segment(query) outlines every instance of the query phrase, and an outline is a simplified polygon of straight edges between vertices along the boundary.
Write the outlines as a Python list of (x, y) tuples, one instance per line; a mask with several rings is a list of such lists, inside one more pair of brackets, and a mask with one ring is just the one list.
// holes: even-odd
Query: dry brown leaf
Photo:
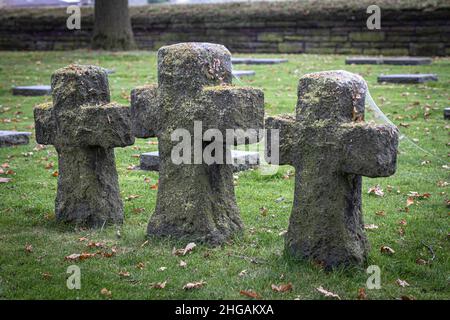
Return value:
[(412, 197), (408, 197), (406, 203), (406, 207), (408, 207), (412, 205), (413, 203), (414, 205), (414, 198)]
[(155, 283), (151, 285), (153, 287), (151, 288), (160, 289), (164, 289), (166, 287), (167, 281), (165, 281), (163, 282)]
[(183, 288), (184, 290), (197, 289), (203, 287), (207, 283), (202, 280), (198, 282), (187, 283), (185, 286), (184, 284)]
[(190, 243), (188, 243), (184, 249), (183, 254), (184, 255), (185, 255), (190, 252), (193, 251), (193, 250), (196, 246), (196, 244), (192, 242)]
[(366, 224), (365, 226), (364, 224), (364, 229), (367, 230), (374, 230), (379, 228), (377, 225), (373, 224)]
[(26, 244), (25, 247), (25, 251), (29, 253), (33, 252), (33, 248), (32, 244)]
[(95, 253), (83, 253), (79, 254), (75, 253), (70, 255), (69, 255), (64, 258), (65, 260), (70, 261), (81, 261), (95, 256), (97, 254)]
[(275, 292), (284, 292), (291, 291), (292, 289), (292, 283), (287, 283), (289, 284), (284, 284), (276, 285), (272, 284), (271, 287), (271, 289)]
[(417, 258), (419, 259), (416, 259), (416, 264), (421, 265), (425, 265), (429, 263), (425, 260), (421, 258)]
[(368, 194), (376, 195), (374, 196), (382, 197), (384, 196), (384, 192), (383, 191), (379, 185), (375, 185), (377, 186), (371, 187), (370, 188), (369, 187)]
[(251, 298), (255, 299), (259, 299), (261, 298), (259, 294), (251, 290), (241, 290), (240, 292), (240, 296), (241, 295)]
[(58, 171), (54, 171), (52, 174), (53, 177), (58, 177), (59, 175)]
[(187, 266), (187, 263), (185, 261), (181, 260), (179, 264), (179, 266), (183, 268)]
[(246, 275), (247, 274), (247, 270), (243, 270), (239, 273), (239, 277), (242, 277)]
[(342, 300), (341, 299), (339, 295), (329, 291), (325, 289), (321, 286), (318, 288), (316, 288), (316, 290), (326, 297), (334, 298), (340, 300)]
[(131, 195), (130, 195), (124, 199), (127, 201), (133, 200), (141, 197), (141, 195), (133, 194)]
[(120, 271), (119, 274), (119, 276), (124, 277), (130, 277), (130, 272), (126, 271)]
[(136, 268), (141, 270), (145, 268), (145, 264), (143, 262), (139, 262), (136, 266)]
[(357, 299), (360, 300), (367, 300), (367, 295), (364, 287), (358, 289), (358, 294)]
[(106, 289), (107, 288), (102, 288), (104, 289), (101, 289), (100, 293), (105, 296), (110, 297), (112, 296), (112, 292), (111, 291)]

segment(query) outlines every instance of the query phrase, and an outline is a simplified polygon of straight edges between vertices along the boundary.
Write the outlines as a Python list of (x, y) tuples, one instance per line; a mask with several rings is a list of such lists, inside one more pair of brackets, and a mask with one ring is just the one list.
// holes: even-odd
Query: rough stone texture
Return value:
[(45, 85), (36, 85), (34, 86), (21, 86), (13, 87), (12, 90), (12, 94), (18, 96), (37, 96), (50, 95), (51, 93), (51, 86)]
[(450, 118), (450, 108), (445, 108), (444, 111), (444, 119), (449, 120)]
[(354, 57), (346, 59), (346, 64), (378, 64), (399, 65), (427, 65), (432, 63), (432, 59), (424, 57)]
[(240, 78), (240, 77), (253, 76), (255, 75), (255, 71), (251, 70), (233, 70), (232, 73), (233, 76)]
[(288, 61), (287, 59), (273, 58), (232, 58), (232, 61), (231, 59), (233, 65), (239, 64), (256, 65), (273, 64), (277, 64), (284, 63)]
[[(231, 155), (233, 162), (233, 172), (245, 171), (257, 167), (259, 164), (259, 152), (244, 151), (236, 150), (231, 150)], [(160, 165), (159, 152), (157, 151), (140, 154), (140, 169), (143, 170), (155, 171), (159, 171), (159, 163)]]
[[(183, 43), (161, 48), (158, 52), (158, 86), (147, 86), (133, 90), (132, 99), (133, 129), (137, 137), (157, 136), (159, 141), (160, 175), (156, 209), (150, 220), (147, 233), (152, 236), (170, 236), (178, 239), (205, 242), (215, 245), (226, 241), (234, 234), (242, 231), (242, 223), (234, 194), (233, 177), (233, 169), (231, 164), (207, 164), (202, 161), (198, 164), (174, 164), (171, 158), (171, 151), (180, 142), (171, 140), (171, 133), (176, 129), (186, 129), (193, 138), (194, 121), (203, 121), (203, 132), (209, 128), (219, 128), (225, 138), (225, 129), (259, 129), (263, 127), (263, 94), (261, 90), (250, 88), (236, 88), (231, 85), (231, 56), (228, 50), (222, 45), (203, 43)], [(198, 139), (192, 139), (191, 146), (198, 145), (204, 150), (210, 143)], [(223, 155), (230, 150), (223, 144)], [(192, 152), (191, 163), (195, 161), (196, 155)]]
[[(196, 41), (214, 42), (223, 44), (233, 52), (250, 53), (322, 53), (355, 55), (434, 56), (450, 55), (450, 5), (448, 0), (415, 1), (394, 1), (390, 0), (376, 1), (382, 9), (382, 30), (368, 30), (366, 26), (367, 14), (365, 9), (374, 2), (370, 0), (330, 0), (325, 1), (261, 1), (256, 5), (251, 2), (185, 5), (152, 5), (141, 7), (130, 7), (130, 14), (136, 43), (140, 49), (156, 50), (165, 45), (181, 42)], [(65, 8), (21, 9), (12, 10), (0, 9), (0, 50), (71, 50), (90, 47), (94, 17), (93, 8), (85, 7), (83, 11), (83, 25), (81, 30), (68, 30), (66, 26), (67, 14)]]
[[(364, 104), (367, 87), (365, 81), (359, 76), (343, 71), (331, 71), (305, 75), (299, 82), (295, 124), (291, 117), (267, 118), (266, 129), (280, 128), (282, 157), (281, 164), (292, 164), (296, 169), (296, 180), (294, 202), (288, 232), (286, 236), (286, 250), (295, 257), (312, 259), (329, 269), (338, 266), (360, 265), (366, 260), (368, 249), (368, 243), (364, 233), (361, 206), (361, 176), (376, 177), (386, 177), (395, 173), (398, 138), (398, 129), (390, 125), (379, 125), (364, 122)], [(290, 149), (291, 155), (287, 154)]]
[(102, 68), (92, 66), (70, 65), (55, 72), (52, 76), (53, 103), (47, 103), (36, 106), (34, 110), (36, 137), (37, 142), (43, 144), (53, 144), (58, 152), (59, 172), (57, 194), (55, 208), (56, 216), (59, 221), (91, 227), (100, 227), (108, 223), (121, 223), (123, 219), (123, 206), (120, 195), (113, 147), (123, 147), (134, 143), (134, 138), (131, 131), (131, 115), (129, 107), (118, 105), (110, 102), (110, 96), (107, 75), (106, 71)]
[(437, 75), (433, 74), (393, 74), (391, 75), (380, 75), (378, 78), (378, 82), (380, 83), (384, 82), (389, 83), (423, 83), (429, 81), (438, 81), (438, 79)]
[(0, 131), (0, 147), (7, 147), (11, 146), (28, 144), (29, 142), (29, 138), (31, 134), (30, 132), (5, 131), (1, 130)]

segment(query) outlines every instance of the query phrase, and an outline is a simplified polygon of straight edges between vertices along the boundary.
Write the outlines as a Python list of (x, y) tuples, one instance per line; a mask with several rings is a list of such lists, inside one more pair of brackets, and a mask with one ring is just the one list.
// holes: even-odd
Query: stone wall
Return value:
[[(381, 8), (381, 30), (371, 31), (366, 28), (366, 7), (374, 1), (339, 0), (310, 0), (291, 2), (232, 3), (215, 5), (206, 4), (198, 5), (156, 5), (131, 8), (132, 23), (137, 43), (141, 49), (155, 50), (166, 44), (187, 41), (200, 41), (221, 43), (227, 46), (232, 52), (285, 53), (321, 53), (405, 55), (450, 55), (450, 2), (445, 0), (423, 1), (389, 0), (377, 1)], [(65, 28), (67, 16), (64, 8), (28, 10), (0, 10), (0, 50), (67, 50), (89, 47), (93, 24), (93, 8), (82, 8), (81, 30), (72, 31)]]

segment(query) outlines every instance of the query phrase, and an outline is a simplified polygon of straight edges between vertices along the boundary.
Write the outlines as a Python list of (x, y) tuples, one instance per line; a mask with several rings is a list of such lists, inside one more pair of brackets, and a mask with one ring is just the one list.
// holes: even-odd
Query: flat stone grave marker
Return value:
[[(231, 155), (233, 162), (233, 172), (245, 171), (258, 166), (259, 164), (259, 152), (236, 150), (231, 150)], [(141, 154), (140, 159), (140, 169), (143, 170), (155, 171), (159, 171), (159, 163), (160, 165), (159, 153), (158, 151), (154, 151)]]
[(346, 64), (377, 64), (398, 65), (427, 65), (432, 63), (432, 59), (425, 57), (352, 57), (346, 59)]
[(110, 93), (106, 70), (95, 66), (71, 65), (54, 72), (51, 79), (53, 101), (36, 106), (34, 112), (36, 139), (38, 143), (46, 145), (54, 145), (58, 154), (59, 169), (55, 212), (57, 220), (62, 222), (91, 227), (100, 227), (110, 223), (123, 223), (123, 205), (120, 194), (114, 152), (114, 147), (125, 147), (134, 143), (132, 132), (130, 107), (122, 106), (110, 101)]
[(450, 118), (450, 107), (446, 108), (444, 110), (444, 119), (449, 120)]
[[(155, 211), (149, 221), (147, 232), (150, 236), (167, 237), (217, 245), (226, 242), (234, 235), (242, 232), (243, 226), (234, 191), (233, 169), (230, 162), (231, 156), (231, 145), (248, 144), (259, 142), (258, 132), (249, 139), (243, 139), (236, 131), (258, 130), (264, 128), (264, 96), (261, 90), (249, 87), (232, 87), (232, 68), (230, 52), (222, 45), (206, 43), (182, 43), (163, 47), (158, 50), (158, 84), (148, 85), (134, 89), (131, 93), (131, 108), (134, 136), (142, 138), (157, 137), (159, 152), (159, 183)], [(188, 150), (180, 149), (180, 141), (171, 139), (173, 134), (178, 135), (182, 133)], [(200, 125), (200, 132), (220, 134), (223, 138), (209, 137), (195, 134)], [(203, 157), (204, 153), (213, 151), (217, 158), (207, 163)], [(226, 137), (231, 130), (231, 142)]]
[(255, 75), (255, 71), (251, 70), (233, 70), (232, 73), (232, 75), (239, 78), (242, 77), (254, 76)]
[[(360, 76), (344, 71), (329, 71), (304, 75), (299, 81), (296, 115), (267, 117), (265, 129), (279, 129), (279, 164), (289, 164), (294, 166), (296, 170), (295, 186), (293, 207), (285, 240), (286, 251), (294, 257), (301, 259), (310, 259), (328, 269), (338, 266), (362, 265), (367, 260), (368, 244), (364, 231), (361, 196), (362, 188), (362, 176), (373, 177), (386, 177), (395, 173), (398, 141), (398, 131), (395, 126), (388, 124), (378, 125), (374, 123), (364, 122), (365, 100), (367, 85)], [(267, 163), (273, 163), (271, 143), (272, 137), (268, 137)]]
[(273, 64), (277, 64), (284, 63), (288, 61), (287, 59), (271, 58), (232, 58), (231, 60), (233, 65), (239, 64), (256, 65)]
[(51, 93), (51, 86), (47, 85), (35, 85), (31, 86), (17, 86), (12, 88), (12, 94), (16, 96), (37, 96), (50, 95)]
[(388, 83), (422, 83), (430, 81), (438, 81), (438, 78), (436, 74), (393, 74), (389, 75), (382, 75), (378, 76), (378, 82), (381, 83), (385, 82)]
[(7, 147), (11, 146), (28, 144), (29, 142), (29, 137), (31, 136), (31, 132), (6, 131), (0, 130), (0, 147)]

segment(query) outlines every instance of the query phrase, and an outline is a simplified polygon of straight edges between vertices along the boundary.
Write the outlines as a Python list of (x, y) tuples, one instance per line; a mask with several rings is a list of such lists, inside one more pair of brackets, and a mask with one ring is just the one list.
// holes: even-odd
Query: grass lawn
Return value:
[[(122, 227), (109, 227), (102, 230), (76, 230), (72, 227), (58, 225), (55, 221), (54, 206), (57, 178), (52, 175), (57, 169), (57, 154), (52, 146), (38, 148), (33, 135), (30, 145), (0, 149), (0, 164), (4, 165), (2, 178), (13, 178), (9, 183), (0, 183), (0, 299), (248, 299), (240, 294), (240, 290), (254, 290), (264, 299), (319, 299), (324, 298), (316, 289), (320, 286), (339, 295), (343, 299), (357, 299), (359, 288), (365, 287), (368, 276), (364, 269), (340, 270), (326, 272), (314, 263), (293, 261), (283, 254), (284, 241), (280, 233), (286, 230), (293, 200), (294, 179), (284, 177), (293, 167), (284, 166), (274, 176), (262, 176), (256, 171), (241, 172), (237, 181), (236, 194), (245, 226), (245, 234), (222, 247), (210, 248), (199, 244), (191, 254), (181, 257), (172, 255), (172, 247), (183, 248), (187, 243), (165, 240), (146, 241), (146, 225), (155, 205), (157, 191), (152, 187), (158, 180), (158, 173), (128, 169), (139, 163), (138, 154), (158, 149), (155, 140), (138, 139), (134, 146), (116, 149), (116, 161), (125, 208), (125, 221)], [(348, 66), (344, 64), (345, 56), (323, 55), (286, 55), (290, 63), (270, 66), (237, 66), (238, 69), (254, 69), (256, 77), (243, 79), (235, 84), (264, 88), (267, 114), (294, 112), (298, 79), (304, 74), (321, 70), (343, 69), (361, 74), (368, 82), (373, 97), (381, 109), (412, 140), (432, 154), (425, 153), (405, 139), (401, 141), (397, 173), (389, 178), (363, 179), (363, 206), (365, 223), (377, 225), (377, 229), (367, 230), (372, 249), (367, 264), (381, 267), (381, 290), (366, 290), (367, 299), (394, 299), (406, 296), (417, 299), (450, 299), (450, 248), (449, 209), (446, 205), (449, 177), (448, 165), (449, 143), (449, 123), (443, 120), (443, 109), (450, 104), (450, 58), (436, 59), (431, 66)], [(49, 84), (52, 71), (71, 63), (94, 64), (117, 70), (109, 77), (112, 99), (128, 105), (130, 89), (157, 80), (155, 52), (115, 53), (76, 51), (72, 52), (0, 52), (0, 129), (33, 131), (33, 105), (45, 101), (51, 101), (51, 97), (13, 97), (10, 88), (15, 85)], [(382, 73), (416, 73), (438, 73), (439, 82), (416, 85), (377, 84), (376, 77)], [(70, 290), (66, 288), (67, 267), (75, 263), (81, 268), (81, 290)], [(97, 256), (78, 262), (64, 261), (66, 256), (75, 253), (111, 252), (113, 246), (117, 252), (113, 257)], [(417, 199), (405, 210), (410, 191), (432, 194), (428, 199)], [(279, 293), (272, 291), (271, 284), (292, 283), (292, 292)], [(203, 288), (187, 291), (182, 289), (185, 284), (202, 280), (207, 283)], [(383, 198), (368, 194), (368, 189), (378, 184), (385, 191)], [(103, 242), (106, 248), (88, 248), (88, 241)], [(381, 253), (380, 246), (389, 246), (396, 252), (391, 255)], [(153, 288), (152, 284), (166, 281), (164, 289)], [(402, 287), (396, 283), (397, 279), (405, 280), (410, 286)], [(103, 287), (110, 291), (110, 295), (101, 293)], [(188, 264), (183, 268), (179, 266), (181, 259)], [(121, 237), (116, 235), (119, 228)]]

